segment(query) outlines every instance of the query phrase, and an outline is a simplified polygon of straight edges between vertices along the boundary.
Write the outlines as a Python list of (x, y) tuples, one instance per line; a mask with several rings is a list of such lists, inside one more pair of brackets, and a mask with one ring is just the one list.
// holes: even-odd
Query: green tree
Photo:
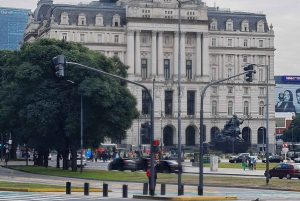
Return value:
[[(54, 68), (51, 63), (51, 59), (60, 54), (65, 55), (66, 60), (83, 64), (113, 74), (126, 77), (128, 66), (126, 66), (117, 58), (110, 59), (98, 52), (89, 50), (81, 45), (76, 43), (49, 39), (40, 39), (35, 42), (24, 44), (19, 51), (11, 52), (0, 52), (0, 55), (7, 55), (0, 60), (0, 66), (2, 73), (2, 88), (0, 96), (0, 128), (2, 132), (12, 131), (20, 137), (25, 136), (27, 141), (41, 153), (44, 153), (45, 156), (39, 155), (41, 161), (48, 154), (49, 149), (65, 150), (70, 149), (73, 155), (75, 155), (80, 143), (80, 98), (81, 94), (83, 98), (84, 128), (84, 147), (96, 148), (106, 137), (123, 139), (126, 138), (126, 130), (130, 128), (132, 124), (132, 120), (138, 116), (138, 112), (136, 109), (136, 100), (127, 88), (127, 84), (119, 80), (115, 79), (69, 65), (65, 69), (65, 77), (61, 78), (55, 77)], [(73, 165), (76, 163), (76, 157), (74, 157)], [(64, 152), (65, 159), (68, 152)], [(74, 165), (73, 171), (76, 171), (76, 166)], [(70, 80), (76, 84), (73, 84), (67, 81)], [(68, 166), (65, 162), (64, 169)]]
[(284, 142), (300, 142), (300, 117), (295, 117), (292, 121), (288, 129), (284, 131), (282, 137), (281, 137)]

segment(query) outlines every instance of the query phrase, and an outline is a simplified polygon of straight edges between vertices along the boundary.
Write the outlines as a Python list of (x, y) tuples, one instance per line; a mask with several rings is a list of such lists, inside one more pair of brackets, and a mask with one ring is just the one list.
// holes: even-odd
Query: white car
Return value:
[[(77, 162), (77, 167), (80, 167), (81, 165), (81, 155), (77, 155), (77, 160), (76, 164)], [(82, 163), (83, 167), (87, 165), (87, 161), (86, 156), (82, 156)]]

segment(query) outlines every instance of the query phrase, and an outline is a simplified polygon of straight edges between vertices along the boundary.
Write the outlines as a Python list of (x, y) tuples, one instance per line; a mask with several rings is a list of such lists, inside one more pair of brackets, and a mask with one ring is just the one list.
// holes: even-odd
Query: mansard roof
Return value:
[(235, 11), (225, 10), (221, 10), (214, 8), (208, 8), (208, 18), (210, 21), (214, 18), (217, 22), (217, 30), (222, 30), (220, 29), (226, 30), (226, 21), (230, 19), (232, 20), (233, 24), (233, 29), (234, 31), (239, 30), (241, 30), (241, 26), (243, 21), (246, 20), (249, 22), (249, 32), (256, 31), (257, 29), (257, 24), (259, 21), (263, 21), (265, 26), (264, 27), (266, 33), (269, 29), (267, 22), (266, 15), (261, 13), (248, 12), (242, 11)]
[(121, 19), (119, 24), (122, 26), (126, 24), (125, 20), (126, 18), (126, 12), (125, 8), (120, 6), (115, 3), (97, 2), (96, 1), (89, 4), (77, 4), (79, 5), (61, 4), (43, 5), (38, 9), (37, 7), (36, 14), (37, 18), (35, 18), (35, 21), (40, 22), (47, 19), (49, 25), (51, 16), (55, 17), (54, 21), (60, 23), (62, 13), (65, 12), (68, 14), (69, 24), (78, 24), (78, 18), (79, 14), (84, 13), (86, 16), (86, 23), (87, 25), (91, 24), (95, 24), (95, 18), (97, 14), (101, 13), (103, 16), (103, 23), (106, 25), (112, 25), (112, 20), (114, 15), (119, 15)]

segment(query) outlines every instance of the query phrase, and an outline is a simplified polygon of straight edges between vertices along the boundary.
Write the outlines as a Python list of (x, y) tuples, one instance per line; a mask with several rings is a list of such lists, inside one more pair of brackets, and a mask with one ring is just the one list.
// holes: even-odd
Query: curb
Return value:
[[(66, 189), (62, 188), (32, 188), (34, 189), (26, 188), (14, 188), (4, 187), (0, 187), (0, 191), (9, 191), (26, 192), (66, 192)], [(90, 190), (89, 188), (89, 192), (103, 192), (103, 189), (101, 188), (97, 189), (95, 188), (91, 188)], [(84, 192), (84, 189), (82, 188), (74, 188), (70, 190), (72, 191), (70, 192)], [(108, 192), (112, 192), (112, 190), (110, 189), (108, 189)]]
[(133, 195), (133, 198), (136, 199), (154, 200), (175, 200), (175, 201), (179, 200), (188, 201), (207, 200), (237, 200), (237, 197), (235, 196), (182, 196), (178, 197), (172, 196), (158, 196), (140, 195)]

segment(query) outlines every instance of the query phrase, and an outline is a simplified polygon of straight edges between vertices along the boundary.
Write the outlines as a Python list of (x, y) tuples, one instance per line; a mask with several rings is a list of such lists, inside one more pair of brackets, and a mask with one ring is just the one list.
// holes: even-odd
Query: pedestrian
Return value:
[(248, 169), (251, 170), (251, 158), (249, 157), (247, 161), (248, 161)]
[(8, 157), (6, 157), (5, 160), (5, 165), (7, 166), (8, 161)]
[[(151, 167), (152, 166), (148, 165), (148, 170), (147, 168), (146, 174), (148, 178), (149, 190), (149, 195), (151, 191), (150, 192), (151, 186)], [(156, 169), (154, 166), (154, 195), (155, 193), (155, 189), (156, 185), (157, 175)]]
[(256, 170), (256, 167), (257, 161), (255, 157), (253, 162), (254, 170)]
[(242, 167), (245, 172), (246, 167), (246, 163), (247, 161), (245, 156), (243, 154), (242, 163)]
[(254, 158), (252, 156), (250, 159), (250, 169), (253, 170), (254, 162)]

